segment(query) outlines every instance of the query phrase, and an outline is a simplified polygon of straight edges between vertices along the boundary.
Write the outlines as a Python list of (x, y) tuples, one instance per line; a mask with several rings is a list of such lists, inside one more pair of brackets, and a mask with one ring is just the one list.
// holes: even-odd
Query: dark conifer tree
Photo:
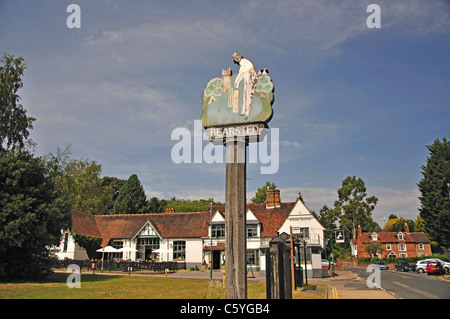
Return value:
[(450, 247), (450, 197), (448, 185), (450, 182), (450, 142), (445, 138), (442, 140), (436, 139), (432, 145), (426, 146), (430, 153), (427, 159), (426, 165), (422, 166), (422, 172), (423, 177), (418, 185), (421, 195), (419, 198), (421, 203), (420, 212), (420, 216), (423, 220), (425, 225), (425, 231), (434, 245), (435, 252), (441, 253), (446, 249)]

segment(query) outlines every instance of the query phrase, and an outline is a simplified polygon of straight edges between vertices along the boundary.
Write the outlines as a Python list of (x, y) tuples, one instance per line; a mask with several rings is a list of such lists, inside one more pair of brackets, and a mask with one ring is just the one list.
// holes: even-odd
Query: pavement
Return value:
[[(326, 299), (395, 299), (397, 298), (385, 290), (378, 288), (368, 288), (366, 282), (353, 272), (347, 270), (345, 271), (336, 271), (334, 277), (324, 278), (308, 278), (308, 284), (319, 284), (328, 286), (325, 296)], [(196, 279), (198, 280), (210, 278), (210, 271), (179, 271), (174, 273), (168, 274), (168, 278), (189, 279)], [(265, 281), (265, 276), (261, 276), (259, 272), (249, 273), (248, 282), (255, 281)], [(212, 276), (213, 280), (222, 280), (223, 276), (222, 271), (213, 271)], [(157, 275), (161, 277), (165, 275)]]
[(327, 292), (325, 295), (325, 299), (397, 299), (395, 296), (381, 288), (368, 288), (366, 282), (353, 272), (347, 270), (345, 271), (337, 271), (334, 277), (324, 278), (313, 278), (308, 281), (308, 283), (320, 284), (328, 286)]

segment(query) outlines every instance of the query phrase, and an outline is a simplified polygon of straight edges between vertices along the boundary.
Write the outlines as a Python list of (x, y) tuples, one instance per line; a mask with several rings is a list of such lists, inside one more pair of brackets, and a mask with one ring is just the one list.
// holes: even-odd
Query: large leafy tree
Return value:
[(422, 166), (422, 172), (423, 177), (417, 185), (421, 194), (419, 198), (421, 203), (420, 212), (420, 216), (424, 223), (425, 231), (432, 241), (437, 244), (434, 248), (437, 252), (441, 252), (450, 247), (450, 196), (448, 186), (447, 186), (450, 181), (450, 142), (444, 137), (442, 141), (437, 138), (432, 145), (428, 145), (427, 148), (430, 152), (427, 158), (426, 165)]
[(22, 148), (26, 139), (29, 135), (29, 129), (32, 129), (32, 123), (35, 119), (26, 115), (26, 111), (20, 103), (20, 97), (17, 93), (19, 89), (23, 87), (22, 77), (25, 69), (24, 60), (22, 57), (14, 58), (14, 56), (4, 53), (3, 57), (0, 61), (3, 65), (0, 65), (0, 154), (9, 149), (15, 147)]
[(357, 178), (354, 176), (349, 176), (344, 180), (342, 181), (342, 185), (338, 192), (338, 199), (335, 203), (335, 209), (340, 212), (340, 224), (345, 230), (351, 234), (351, 238), (355, 239), (357, 234), (357, 228), (359, 225), (366, 231), (378, 230), (379, 228), (378, 224), (372, 220), (372, 213), (379, 199), (375, 196), (367, 197), (367, 190), (364, 182), (361, 178)]
[(133, 173), (121, 188), (114, 204), (114, 212), (117, 214), (128, 214), (145, 213), (147, 200), (144, 189), (137, 175)]
[(99, 178), (102, 170), (102, 166), (94, 161), (81, 159), (79, 160), (70, 158), (70, 145), (63, 150), (58, 147), (56, 152), (48, 154), (45, 158), (49, 173), (62, 195), (70, 203), (73, 208), (92, 214), (108, 214), (113, 212), (113, 207), (120, 188), (126, 182), (115, 177), (107, 177)]
[(4, 280), (36, 278), (45, 277), (51, 273), (51, 259), (48, 248), (54, 245), (60, 245), (61, 229), (69, 229), (71, 222), (70, 207), (59, 194), (48, 174), (42, 159), (36, 158), (26, 152), (16, 150), (3, 153), (0, 159), (0, 279)]

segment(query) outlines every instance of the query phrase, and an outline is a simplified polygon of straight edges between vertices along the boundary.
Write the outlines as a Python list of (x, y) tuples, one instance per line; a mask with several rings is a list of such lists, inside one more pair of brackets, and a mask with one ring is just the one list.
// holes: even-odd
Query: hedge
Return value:
[(446, 256), (438, 254), (434, 254), (430, 256), (413, 257), (401, 258), (391, 258), (387, 257), (385, 258), (381, 258), (381, 259), (376, 257), (372, 258), (368, 257), (359, 257), (358, 260), (359, 263), (372, 263), (376, 261), (381, 261), (387, 263), (396, 263), (406, 261), (409, 263), (415, 263), (420, 260), (427, 259), (437, 258), (447, 262), (450, 262), (450, 258)]

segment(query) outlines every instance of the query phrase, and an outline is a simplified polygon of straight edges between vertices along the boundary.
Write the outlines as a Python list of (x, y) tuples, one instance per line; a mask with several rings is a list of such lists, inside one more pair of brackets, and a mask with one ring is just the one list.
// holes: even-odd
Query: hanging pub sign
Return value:
[(215, 77), (208, 82), (202, 94), (202, 114), (201, 119), (207, 135), (211, 141), (234, 137), (263, 137), (267, 128), (267, 124), (272, 117), (272, 106), (274, 98), (274, 87), (270, 76), (267, 69), (260, 69), (257, 73), (252, 62), (242, 56), (242, 54), (235, 52), (232, 56), (234, 62), (240, 65), (238, 74), (232, 74), (231, 68), (223, 69), (221, 77)]
[(337, 243), (343, 243), (345, 242), (344, 235), (344, 231), (342, 230), (336, 230), (335, 234), (336, 242)]

